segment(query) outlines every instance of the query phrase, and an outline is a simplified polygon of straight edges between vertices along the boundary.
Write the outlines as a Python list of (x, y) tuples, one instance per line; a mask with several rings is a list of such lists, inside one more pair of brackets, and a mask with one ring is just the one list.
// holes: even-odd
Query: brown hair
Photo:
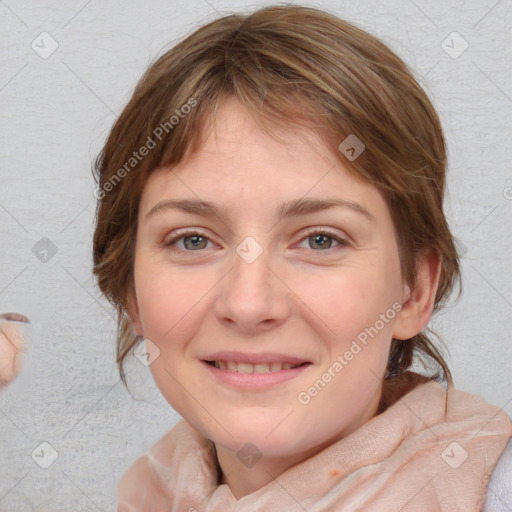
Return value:
[[(375, 37), (329, 13), (307, 7), (286, 5), (265, 7), (249, 14), (232, 14), (208, 23), (187, 37), (155, 61), (140, 80), (130, 100), (113, 127), (94, 165), (99, 197), (94, 238), (94, 270), (101, 291), (116, 308), (118, 317), (117, 362), (122, 381), (127, 386), (122, 363), (137, 341), (128, 317), (128, 299), (134, 292), (133, 268), (139, 200), (148, 176), (159, 166), (175, 164), (200, 147), (205, 127), (214, 117), (220, 103), (228, 96), (234, 96), (253, 112), (263, 128), (270, 132), (273, 126), (290, 127), (294, 124), (320, 131), (348, 170), (380, 190), (388, 204), (397, 235), (402, 273), (408, 285), (415, 283), (417, 258), (424, 249), (432, 248), (441, 256), (442, 268), (433, 311), (443, 306), (457, 281), (461, 286), (459, 260), (443, 210), (447, 156), (440, 120), (427, 96), (403, 61)], [(412, 366), (415, 355), (436, 365), (446, 380), (452, 382), (450, 371), (439, 350), (429, 337), (433, 332), (427, 328), (409, 340), (392, 340), (386, 379), (399, 376)], [(364, 151), (353, 161), (336, 148), (352, 133), (366, 145)], [(432, 378), (439, 379), (439, 370)]]

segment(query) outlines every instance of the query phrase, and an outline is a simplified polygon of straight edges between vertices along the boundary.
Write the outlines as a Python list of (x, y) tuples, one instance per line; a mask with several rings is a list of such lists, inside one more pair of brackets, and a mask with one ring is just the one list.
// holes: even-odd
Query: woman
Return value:
[(443, 211), (446, 164), (445, 141), (435, 109), (404, 63), (376, 38), (333, 16), (310, 7), (267, 7), (248, 15), (230, 15), (205, 25), (163, 55), (148, 69), (112, 130), (97, 162), (98, 206), (94, 245), (94, 271), (103, 294), (116, 306), (119, 315), (118, 364), (125, 385), (123, 361), (134, 348), (146, 359), (161, 394), (184, 419), (128, 470), (118, 486), (118, 510), (252, 511), (256, 510), (481, 511), (489, 488), (489, 479), (512, 434), (512, 424), (504, 412), (473, 395), (455, 390), (449, 369), (425, 328), (433, 312), (441, 308), (459, 280), (459, 261)]

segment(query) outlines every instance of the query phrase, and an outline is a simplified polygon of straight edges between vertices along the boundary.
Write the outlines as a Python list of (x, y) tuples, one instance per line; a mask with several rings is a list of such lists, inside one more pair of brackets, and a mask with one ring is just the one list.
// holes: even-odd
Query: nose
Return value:
[(253, 260), (241, 251), (233, 253), (233, 266), (221, 283), (215, 306), (217, 318), (228, 326), (246, 334), (253, 334), (275, 328), (282, 324), (289, 315), (290, 310), (289, 299), (289, 291), (273, 267), (271, 255), (265, 249)]

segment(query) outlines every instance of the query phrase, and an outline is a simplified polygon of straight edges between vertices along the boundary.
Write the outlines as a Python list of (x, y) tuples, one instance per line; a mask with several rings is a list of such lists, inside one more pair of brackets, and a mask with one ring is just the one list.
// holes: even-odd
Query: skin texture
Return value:
[(29, 322), (28, 318), (23, 315), (15, 313), (0, 314), (0, 388), (9, 384), (18, 374), (21, 368), (24, 343), (22, 324)]
[[(266, 135), (240, 103), (230, 98), (220, 107), (213, 128), (201, 149), (171, 169), (160, 169), (151, 175), (141, 195), (134, 269), (135, 290), (130, 309), (134, 330), (161, 351), (150, 367), (154, 380), (168, 402), (192, 427), (215, 443), (223, 482), (228, 484), (237, 499), (261, 488), (289, 468), (357, 429), (377, 412), (392, 337), (406, 340), (421, 331), (431, 316), (440, 267), (437, 255), (429, 253), (419, 262), (417, 286), (411, 287), (402, 282), (395, 231), (388, 208), (378, 189), (349, 175), (338, 155), (332, 154), (319, 136), (306, 130), (280, 133), (281, 143)], [(296, 356), (313, 363), (299, 376), (265, 391), (241, 391), (220, 383), (200, 360), (217, 350), (234, 350), (253, 353), (277, 352)], [(371, 326), (397, 303), (403, 307), (308, 404), (299, 403), (298, 394), (308, 390), (366, 328)], [(340, 198), (358, 203), (371, 213), (373, 221), (349, 208), (334, 208), (278, 221), (274, 212), (281, 202), (302, 198)], [(226, 218), (208, 217), (167, 208), (145, 217), (161, 201), (186, 198), (208, 200), (227, 209)], [(254, 238), (264, 251), (250, 264), (235, 251), (248, 235)], [(250, 468), (243, 464), (236, 454), (247, 442), (255, 446), (262, 458)], [(198, 228), (203, 239), (180, 238), (165, 248), (180, 228)], [(333, 238), (319, 236), (327, 228), (349, 244), (341, 245)]]

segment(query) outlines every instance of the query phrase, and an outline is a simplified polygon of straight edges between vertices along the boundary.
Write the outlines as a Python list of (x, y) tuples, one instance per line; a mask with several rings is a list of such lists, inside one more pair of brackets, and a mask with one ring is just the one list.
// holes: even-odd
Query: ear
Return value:
[(126, 314), (134, 332), (138, 336), (143, 336), (143, 330), (140, 318), (135, 292), (131, 289), (128, 293), (127, 302), (127, 307)]
[(432, 315), (441, 272), (441, 258), (438, 252), (432, 249), (427, 249), (422, 255), (417, 264), (417, 271), (416, 280), (413, 286), (405, 284), (404, 288), (402, 308), (397, 317), (394, 327), (392, 337), (401, 340), (406, 340), (411, 338), (421, 332), (428, 323)]

